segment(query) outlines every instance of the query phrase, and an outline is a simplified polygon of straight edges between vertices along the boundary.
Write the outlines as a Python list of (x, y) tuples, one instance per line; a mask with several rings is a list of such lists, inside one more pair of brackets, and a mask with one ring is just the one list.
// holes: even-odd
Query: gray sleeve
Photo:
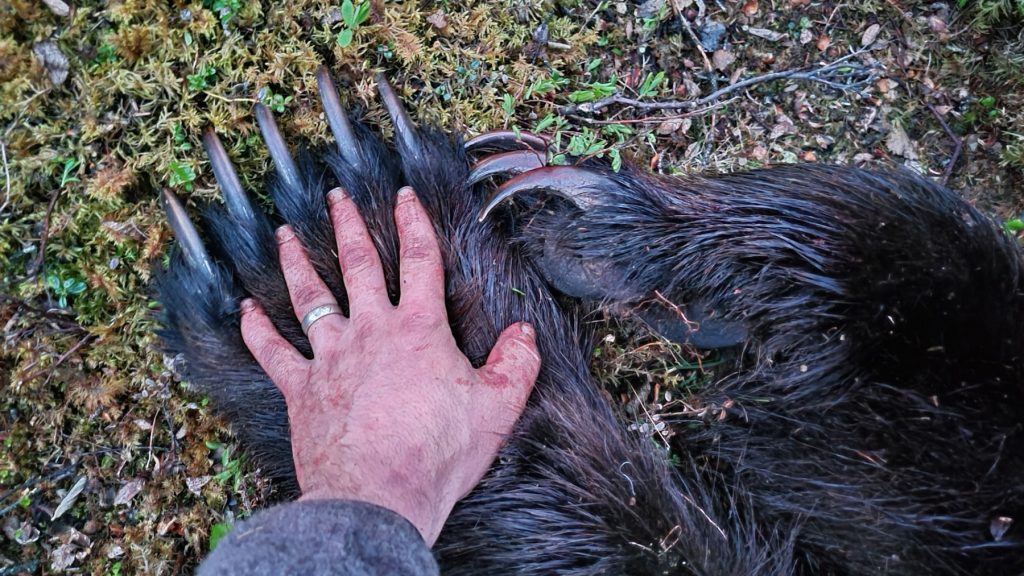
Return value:
[(439, 575), (438, 566), (418, 531), (408, 520), (389, 510), (366, 502), (335, 500), (321, 500), (283, 504), (254, 514), (249, 520), (238, 523), (199, 567), (197, 576), (242, 575), (250, 576), (292, 574), (360, 576), (408, 575), (413, 576)]

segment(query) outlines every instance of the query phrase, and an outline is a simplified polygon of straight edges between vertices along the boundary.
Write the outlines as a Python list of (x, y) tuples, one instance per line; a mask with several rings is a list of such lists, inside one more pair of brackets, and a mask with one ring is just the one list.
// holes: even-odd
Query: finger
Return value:
[(392, 308), (387, 292), (380, 258), (367, 230), (365, 223), (354, 203), (341, 188), (335, 188), (328, 195), (331, 217), (337, 241), (339, 260), (348, 297), (351, 319), (367, 313), (372, 315), (378, 311)]
[(395, 219), (400, 242), (400, 272), (401, 288), (400, 307), (419, 310), (445, 318), (444, 291), (444, 269), (438, 242), (429, 216), (418, 199), (412, 188), (404, 187), (398, 193), (395, 211)]
[[(284, 225), (276, 230), (280, 263), (294, 311), (300, 322), (313, 310), (323, 306), (338, 306), (335, 298), (315, 270), (310, 262), (303, 246), (289, 225)], [(323, 345), (333, 338), (331, 329), (339, 329), (345, 318), (339, 314), (331, 314), (314, 321), (306, 331), (314, 351), (323, 350)]]
[(241, 307), (241, 331), (244, 343), (258, 363), (283, 394), (287, 403), (293, 389), (303, 381), (308, 361), (278, 332), (265, 312), (252, 298), (243, 301)]
[(503, 435), (510, 433), (523, 410), (539, 374), (541, 363), (541, 359), (535, 341), (535, 332), (528, 323), (522, 322), (507, 327), (500, 335), (489, 355), (486, 365), (478, 370), (485, 386), (480, 392), (487, 396), (497, 395), (499, 405), (490, 407), (497, 410), (488, 414), (488, 420), (494, 422), (493, 431)]

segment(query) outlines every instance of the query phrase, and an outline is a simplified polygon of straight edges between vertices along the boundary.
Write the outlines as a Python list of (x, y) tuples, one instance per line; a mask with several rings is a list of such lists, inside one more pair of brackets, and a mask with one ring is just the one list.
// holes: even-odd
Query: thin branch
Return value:
[(574, 114), (568, 115), (567, 117), (583, 124), (592, 125), (609, 125), (613, 124), (617, 125), (640, 124), (662, 123), (670, 120), (682, 119), (700, 116), (725, 106), (735, 101), (739, 96), (722, 101), (716, 102), (706, 107), (678, 114), (665, 116), (646, 116), (641, 118), (608, 120), (601, 120)]
[(47, 381), (51, 377), (56, 369), (73, 354), (83, 347), (96, 336), (92, 334), (87, 334), (78, 341), (78, 342), (65, 352), (52, 364), (44, 368), (39, 369), (19, 379), (23, 382), (30, 382), (47, 373)]
[(949, 138), (954, 144), (954, 148), (944, 170), (941, 183), (946, 186), (956, 165), (960, 158), (962, 151), (962, 140), (951, 128), (938, 111), (930, 102), (926, 102), (926, 106), (930, 109), (944, 131)]
[(646, 102), (625, 97), (619, 93), (594, 102), (567, 105), (556, 108), (556, 113), (565, 116), (597, 113), (612, 105), (630, 106), (641, 112), (648, 112), (658, 110), (691, 110), (712, 104), (723, 97), (759, 84), (784, 79), (815, 82), (840, 91), (850, 91), (863, 94), (866, 87), (879, 77), (876, 65), (865, 66), (849, 63), (850, 60), (866, 52), (866, 50), (859, 50), (820, 67), (812, 69), (794, 69), (769, 73), (749, 78), (715, 91), (707, 96), (695, 100), (679, 101), (654, 101)]
[(4, 212), (10, 203), (11, 195), (11, 183), (8, 162), (6, 152), (6, 146), (4, 141), (0, 139), (0, 161), (2, 161), (5, 183), (5, 194), (3, 203), (0, 206), (0, 216)]
[(45, 255), (45, 251), (50, 229), (53, 210), (62, 193), (62, 188), (58, 188), (51, 199), (47, 208), (42, 226), (40, 243), (38, 253), (29, 267), (27, 272), (26, 279), (31, 279), (40, 273), (43, 267)]

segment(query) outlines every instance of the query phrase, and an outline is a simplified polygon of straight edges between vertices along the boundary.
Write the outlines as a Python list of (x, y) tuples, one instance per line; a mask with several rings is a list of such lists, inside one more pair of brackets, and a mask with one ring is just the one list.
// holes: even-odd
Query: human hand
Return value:
[[(279, 334), (261, 307), (251, 298), (242, 303), (241, 331), (248, 349), (282, 393), (287, 403), (294, 461), (302, 499), (352, 499), (370, 502), (393, 510), (411, 521), (431, 547), (454, 505), (479, 482), (520, 415), (539, 372), (540, 362), (532, 328), (525, 323), (513, 324), (501, 334), (484, 367), (475, 370), (457, 346), (447, 320), (444, 297), (444, 268), (430, 219), (410, 187), (399, 191), (394, 214), (400, 240), (401, 301), (397, 308), (389, 302), (380, 259), (353, 201), (337, 188), (328, 197), (350, 309), (349, 319), (337, 313), (322, 317), (307, 328), (314, 358), (309, 361)], [(289, 227), (278, 229), (279, 256), (294, 310), (300, 320), (312, 309), (336, 302)]]

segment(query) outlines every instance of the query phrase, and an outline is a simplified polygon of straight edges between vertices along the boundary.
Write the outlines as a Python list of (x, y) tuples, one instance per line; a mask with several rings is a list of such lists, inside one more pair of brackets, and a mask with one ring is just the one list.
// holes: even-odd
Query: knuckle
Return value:
[(402, 247), (401, 257), (408, 261), (428, 261), (437, 258), (437, 253), (429, 243), (425, 242), (421, 239), (417, 239), (407, 242), (407, 246)]
[(344, 251), (341, 256), (342, 264), (346, 270), (358, 273), (370, 267), (375, 262), (376, 253), (372, 248), (360, 246), (350, 248)]
[(444, 319), (439, 315), (435, 313), (422, 311), (418, 311), (406, 315), (402, 322), (410, 331), (425, 332), (432, 332), (440, 328), (444, 323)]
[(295, 303), (300, 306), (308, 306), (312, 307), (315, 301), (323, 299), (323, 295), (320, 289), (316, 286), (309, 282), (301, 282), (294, 286), (291, 290)]

